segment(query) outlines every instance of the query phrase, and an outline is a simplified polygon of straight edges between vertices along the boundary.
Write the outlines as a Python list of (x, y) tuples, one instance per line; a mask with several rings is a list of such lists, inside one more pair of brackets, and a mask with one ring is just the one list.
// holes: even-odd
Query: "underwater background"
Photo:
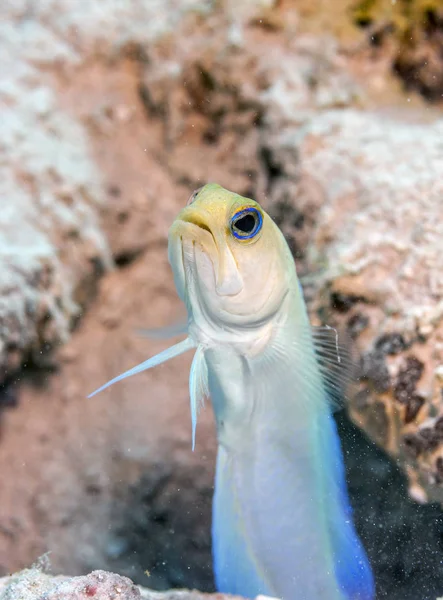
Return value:
[[(41, 571), (86, 578), (67, 580), (63, 598), (110, 597), (109, 589), (121, 586), (123, 599), (139, 598), (141, 592), (117, 574), (156, 591), (180, 587), (213, 592), (210, 527), (216, 444), (212, 412), (208, 405), (200, 417), (195, 453), (192, 449), (187, 380), (191, 358), (185, 355), (87, 401), (86, 396), (105, 380), (164, 349), (165, 341), (148, 339), (141, 330), (171, 324), (185, 314), (174, 288), (167, 257), (167, 230), (193, 190), (211, 180), (261, 203), (281, 227), (293, 252), (313, 323), (336, 326), (352, 348), (358, 372), (344, 409), (337, 412), (356, 526), (373, 565), (379, 600), (434, 600), (443, 595), (443, 19), (441, 0), (102, 0), (92, 3), (70, 0), (2, 0), (0, 14), (0, 577), (28, 568), (47, 552), (48, 557), (16, 580), (0, 582), (0, 598), (57, 598), (54, 582)], [(88, 576), (95, 569), (117, 573)]]

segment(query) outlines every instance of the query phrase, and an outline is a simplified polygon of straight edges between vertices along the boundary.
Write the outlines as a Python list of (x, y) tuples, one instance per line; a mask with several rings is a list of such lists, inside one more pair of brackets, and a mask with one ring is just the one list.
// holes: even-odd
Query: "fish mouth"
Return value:
[(219, 296), (237, 296), (243, 289), (243, 281), (236, 262), (227, 242), (225, 231), (213, 233), (221, 228), (215, 228), (210, 226), (211, 215), (207, 215), (200, 211), (193, 211), (186, 209), (176, 222), (175, 230), (180, 240), (182, 248), (182, 256), (185, 272), (187, 262), (194, 265), (200, 278), (208, 279), (207, 273), (208, 269), (201, 257), (197, 257), (197, 247), (212, 265), (213, 278), (215, 282), (215, 293)]
[(207, 218), (205, 219), (203, 215), (199, 212), (195, 211), (185, 211), (181, 216), (178, 222), (184, 223), (188, 223), (195, 226), (204, 231), (208, 232), (214, 240), (214, 237), (211, 229), (207, 223)]

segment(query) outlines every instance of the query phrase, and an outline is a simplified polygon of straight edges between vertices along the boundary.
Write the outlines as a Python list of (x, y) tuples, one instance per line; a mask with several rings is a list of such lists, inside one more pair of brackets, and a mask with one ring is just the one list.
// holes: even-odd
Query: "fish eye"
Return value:
[(186, 204), (186, 206), (190, 205), (194, 201), (196, 197), (203, 188), (205, 186), (201, 186), (192, 193), (188, 200)]
[(263, 219), (260, 211), (253, 207), (248, 207), (250, 208), (243, 209), (234, 214), (231, 220), (230, 225), (232, 234), (238, 239), (243, 240), (253, 238), (258, 234), (262, 227)]

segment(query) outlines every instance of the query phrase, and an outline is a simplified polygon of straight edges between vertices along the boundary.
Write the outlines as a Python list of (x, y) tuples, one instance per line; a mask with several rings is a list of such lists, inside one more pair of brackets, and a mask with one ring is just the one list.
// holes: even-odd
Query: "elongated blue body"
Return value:
[[(258, 356), (247, 361), (227, 350), (210, 353), (208, 357), (209, 389), (215, 411), (219, 416), (219, 445), (213, 513), (213, 535), (214, 563), (217, 586), (220, 591), (240, 594), (253, 599), (258, 593), (289, 600), (371, 600), (374, 596), (372, 576), (364, 551), (354, 529), (346, 491), (340, 446), (334, 422), (330, 414), (327, 399), (317, 395), (326, 393), (315, 363), (314, 351), (302, 333), (303, 344), (299, 347), (290, 341), (290, 324), (284, 324), (280, 339)], [(237, 418), (234, 425), (222, 417), (232, 404), (237, 407)], [(319, 380), (319, 385), (309, 380), (315, 373)], [(254, 408), (242, 413), (241, 406)], [(234, 387), (230, 382), (234, 377), (237, 382)]]

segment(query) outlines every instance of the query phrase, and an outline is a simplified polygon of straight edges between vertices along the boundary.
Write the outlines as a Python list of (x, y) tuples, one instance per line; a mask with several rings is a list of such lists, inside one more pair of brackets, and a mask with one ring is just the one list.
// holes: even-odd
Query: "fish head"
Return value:
[(193, 319), (203, 317), (214, 326), (224, 329), (235, 327), (249, 328), (265, 323), (275, 315), (287, 295), (292, 275), (295, 269), (288, 247), (278, 227), (256, 201), (231, 192), (216, 184), (208, 184), (193, 193), (187, 205), (179, 214), (169, 230), (169, 257), (177, 290)]

